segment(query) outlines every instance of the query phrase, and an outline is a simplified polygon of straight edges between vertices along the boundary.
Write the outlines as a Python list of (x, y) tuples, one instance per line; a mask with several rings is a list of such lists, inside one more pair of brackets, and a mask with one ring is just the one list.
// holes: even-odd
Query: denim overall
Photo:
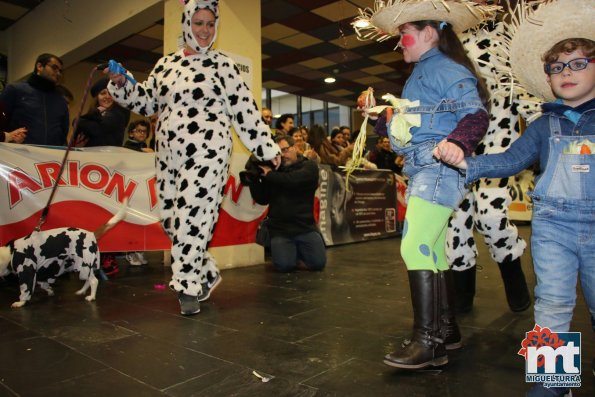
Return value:
[[(434, 158), (432, 152), (440, 141), (433, 139), (405, 147), (401, 147), (397, 145), (390, 134), (393, 149), (396, 153), (405, 156), (405, 165), (402, 172), (409, 177), (409, 182), (406, 195), (407, 201), (410, 196), (419, 197), (429, 202), (453, 209), (457, 209), (460, 203), (467, 192), (464, 175), (458, 169), (443, 163)], [(407, 113), (416, 113), (422, 115), (422, 123), (426, 121), (428, 130), (436, 129), (434, 119), (442, 113), (453, 113), (463, 110), (485, 109), (480, 101), (463, 101), (443, 100), (436, 105), (432, 106), (426, 105), (406, 108)]]
[(595, 316), (595, 155), (564, 154), (563, 150), (572, 142), (585, 139), (595, 142), (595, 134), (578, 136), (562, 135), (559, 117), (550, 117), (549, 157), (545, 171), (540, 177), (531, 195), (533, 202), (532, 236), (531, 241), (535, 273), (537, 277), (537, 285), (535, 289), (535, 323), (543, 327), (548, 327), (553, 331), (562, 332), (569, 331), (574, 307), (576, 302), (576, 284), (579, 273), (585, 299), (592, 316)]

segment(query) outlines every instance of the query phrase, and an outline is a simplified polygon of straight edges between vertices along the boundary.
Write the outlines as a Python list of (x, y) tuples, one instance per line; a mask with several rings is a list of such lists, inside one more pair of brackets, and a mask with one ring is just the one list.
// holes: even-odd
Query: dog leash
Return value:
[(58, 174), (45, 207), (43, 209), (38, 223), (34, 230), (38, 233), (40, 231), (48, 216), (50, 206), (58, 186), (62, 174), (64, 170), (66, 161), (71, 150), (78, 135), (77, 131), (78, 123), (85, 105), (91, 86), (93, 76), (97, 70), (103, 70), (107, 65), (101, 64), (93, 67), (86, 84), (81, 103), (77, 116), (75, 119), (73, 127), (73, 133), (69, 141), (66, 149), (63, 158)]
[(85, 105), (91, 87), (92, 79), (96, 71), (108, 68), (110, 72), (124, 75), (124, 77), (134, 85), (137, 83), (133, 77), (127, 74), (127, 70), (120, 64), (114, 60), (109, 60), (109, 62), (104, 64), (100, 64), (94, 67), (91, 72), (87, 81), (78, 113), (73, 126), (73, 133), (69, 141), (56, 179), (45, 207), (43, 209), (38, 223), (34, 230), (38, 232), (40, 231), (42, 226), (46, 221), (50, 206), (58, 186), (62, 174), (64, 170), (66, 161), (70, 151), (78, 135), (77, 131), (78, 123)]

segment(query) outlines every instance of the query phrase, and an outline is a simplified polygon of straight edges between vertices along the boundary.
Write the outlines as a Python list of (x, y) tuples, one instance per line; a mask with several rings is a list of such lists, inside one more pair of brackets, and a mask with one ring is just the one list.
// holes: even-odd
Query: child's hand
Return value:
[(449, 164), (459, 168), (466, 169), (466, 162), (464, 158), (464, 152), (460, 147), (455, 144), (444, 139), (436, 147), (433, 152), (434, 157), (439, 160), (447, 164)]
[(466, 170), (467, 168), (467, 163), (465, 159), (464, 158), (461, 162), (454, 164), (452, 164), (453, 166), (463, 170)]
[(367, 90), (362, 92), (359, 96), (357, 100), (358, 109), (364, 110), (371, 106), (370, 100), (372, 99), (375, 103), (375, 101), (373, 98), (373, 90), (370, 86)]
[(373, 93), (373, 89), (369, 86), (368, 90), (362, 92), (359, 96), (357, 100), (357, 109), (361, 112), (363, 116), (367, 115), (374, 119), (379, 115), (375, 113), (368, 112), (368, 109), (374, 107), (376, 103)]

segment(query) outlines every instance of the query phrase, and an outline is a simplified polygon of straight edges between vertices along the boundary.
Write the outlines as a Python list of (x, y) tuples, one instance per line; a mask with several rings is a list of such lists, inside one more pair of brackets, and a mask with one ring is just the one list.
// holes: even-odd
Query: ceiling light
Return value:
[(328, 84), (334, 83), (337, 80), (333, 77), (328, 77), (324, 79), (324, 82)]
[(358, 19), (354, 24), (355, 27), (360, 28), (365, 28), (370, 26), (371, 25), (369, 21), (364, 19)]

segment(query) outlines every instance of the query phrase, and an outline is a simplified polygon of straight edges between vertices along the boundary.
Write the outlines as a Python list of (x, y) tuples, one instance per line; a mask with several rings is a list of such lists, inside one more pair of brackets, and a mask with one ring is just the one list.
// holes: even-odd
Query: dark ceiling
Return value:
[[(363, 42), (358, 40), (350, 23), (357, 14), (357, 8), (371, 6), (374, 0), (262, 0), (262, 51), (263, 87), (346, 105), (353, 106), (358, 93), (371, 85), (379, 92), (399, 93), (409, 68), (402, 60), (400, 54), (393, 51), (397, 40), (391, 40), (381, 43), (370, 41)], [(155, 21), (155, 25), (106, 48), (87, 60), (96, 63), (102, 63), (109, 59), (117, 59), (132, 71), (149, 72), (162, 53), (163, 21)], [(0, 0), (0, 29), (4, 30), (44, 0)], [(336, 77), (336, 83), (324, 84), (323, 79), (329, 76)]]
[(0, 0), (0, 31), (4, 30), (11, 26), (13, 23), (17, 21), (38, 5), (44, 1), (42, 0)]
[[(372, 85), (378, 92), (399, 94), (409, 68), (403, 61), (400, 53), (393, 51), (397, 40), (391, 40), (381, 43), (370, 41), (359, 41), (350, 23), (358, 13), (358, 7), (373, 6), (373, 0), (262, 0), (262, 20), (263, 86), (300, 95), (353, 106), (358, 93)], [(336, 78), (336, 82), (330, 85), (323, 82), (324, 77), (332, 76)]]

